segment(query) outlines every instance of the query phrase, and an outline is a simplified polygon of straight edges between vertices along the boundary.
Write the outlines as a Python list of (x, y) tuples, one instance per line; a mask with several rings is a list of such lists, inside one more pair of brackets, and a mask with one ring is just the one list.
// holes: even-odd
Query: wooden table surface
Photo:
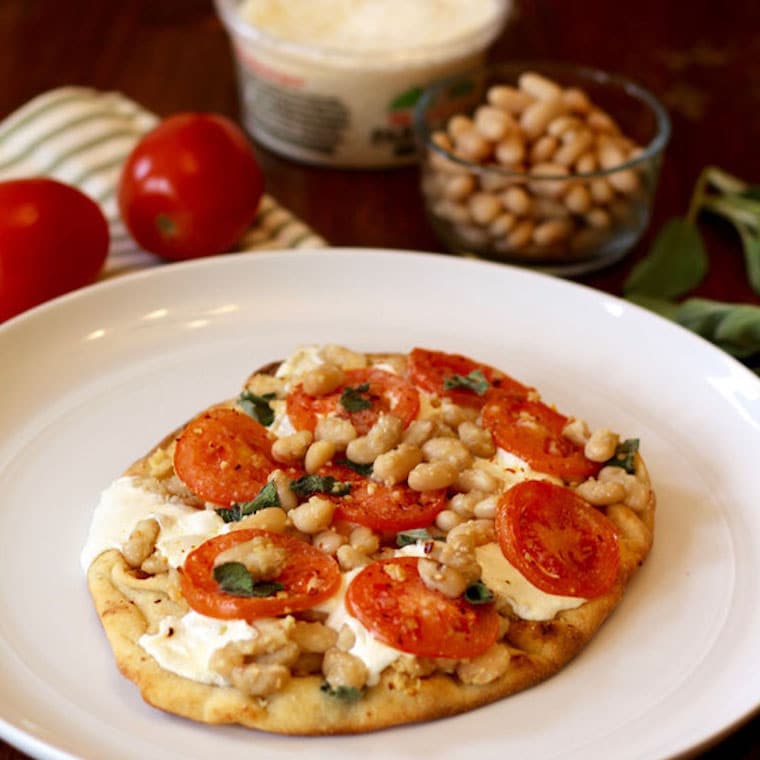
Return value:
[[(629, 258), (604, 271), (578, 280), (617, 295), (634, 261), (645, 253), (656, 229), (670, 217), (685, 212), (696, 177), (705, 165), (715, 165), (760, 185), (760, 4), (755, 0), (735, 0), (727, 4), (696, 0), (688, 4), (665, 0), (641, 0), (627, 4), (596, 0), (521, 0), (511, 23), (491, 50), (492, 60), (565, 60), (615, 71), (639, 81), (662, 99), (670, 113), (673, 129), (649, 231)], [(161, 116), (182, 110), (215, 111), (237, 118), (239, 112), (233, 63), (228, 39), (209, 0), (121, 0), (117, 3), (94, 0), (0, 0), (0, 118), (48, 88), (72, 84), (119, 90)], [(259, 150), (270, 193), (332, 244), (443, 251), (424, 219), (414, 167), (389, 171), (341, 171), (304, 166)], [(760, 303), (747, 284), (739, 242), (730, 226), (711, 219), (701, 226), (710, 252), (710, 271), (697, 293), (714, 299)], [(702, 757), (760, 758), (760, 716), (729, 735)], [(0, 760), (16, 760), (27, 756), (0, 742)]]

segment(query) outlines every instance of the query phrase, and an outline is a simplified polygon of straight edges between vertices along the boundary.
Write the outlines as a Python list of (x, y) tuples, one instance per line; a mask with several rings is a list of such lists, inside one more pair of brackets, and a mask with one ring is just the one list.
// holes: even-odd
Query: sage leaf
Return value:
[(258, 395), (246, 390), (239, 395), (237, 403), (247, 414), (255, 419), (261, 424), (267, 428), (274, 420), (275, 414), (269, 403), (277, 397), (274, 393), (269, 393), (262, 395)]
[(635, 266), (624, 284), (624, 292), (627, 296), (633, 293), (662, 298), (671, 299), (683, 295), (698, 285), (705, 276), (708, 266), (708, 258), (699, 232), (696, 226), (685, 219), (679, 217), (670, 220), (658, 234), (648, 255)]
[(478, 580), (468, 586), (464, 593), (464, 598), (470, 603), (476, 605), (489, 603), (494, 600), (494, 594), (482, 581)]
[(332, 476), (322, 476), (311, 474), (297, 479), (290, 482), (290, 490), (296, 494), (303, 497), (318, 493), (322, 493), (330, 495), (341, 496), (348, 494), (351, 489), (351, 483), (339, 481)]
[(229, 594), (237, 596), (251, 596), (253, 592), (253, 578), (245, 565), (239, 562), (228, 562), (219, 565), (214, 568), (213, 574), (222, 591)]
[[(738, 225), (740, 235), (742, 243), (748, 280), (751, 286), (756, 293), (760, 294), (760, 231), (753, 231), (743, 225)], [(757, 223), (760, 225), (760, 218)]]
[(605, 466), (615, 466), (623, 468), (628, 474), (635, 474), (635, 455), (639, 448), (639, 439), (627, 439), (617, 445), (615, 453), (609, 460), (605, 462)]
[(372, 400), (362, 395), (369, 392), (369, 383), (364, 383), (355, 387), (346, 387), (341, 394), (339, 402), (347, 412), (356, 412), (372, 407)]
[(230, 508), (220, 508), (215, 510), (222, 518), (225, 523), (230, 523), (239, 521), (244, 517), (253, 514), (259, 510), (271, 507), (281, 507), (279, 496), (274, 482), (270, 481), (262, 488), (254, 499), (247, 502), (233, 503)]
[(733, 356), (740, 359), (747, 358), (760, 351), (760, 306), (737, 303), (727, 303), (701, 298), (689, 298), (678, 307), (675, 317), (675, 321), (712, 342)]
[(373, 471), (373, 467), (372, 463), (365, 464), (361, 464), (352, 461), (346, 458), (338, 460), (337, 464), (342, 465), (365, 477), (371, 477)]
[(634, 293), (626, 297), (627, 300), (656, 313), (665, 318), (675, 321), (677, 312), (679, 307), (677, 303), (660, 298)]
[(396, 544), (398, 548), (417, 543), (419, 541), (433, 540), (431, 534), (424, 528), (419, 528), (417, 529), (410, 529), (397, 533), (396, 538)]
[(329, 696), (349, 703), (358, 701), (363, 696), (363, 691), (355, 687), (351, 687), (343, 685), (335, 687), (333, 687), (325, 680), (320, 687), (320, 691), (328, 695)]
[(457, 388), (462, 388), (471, 390), (480, 396), (484, 395), (490, 386), (488, 381), (481, 370), (477, 369), (472, 371), (466, 376), (455, 374), (444, 379), (444, 390), (449, 390)]
[(215, 567), (213, 573), (215, 579), (223, 592), (231, 595), (245, 597), (267, 597), (272, 596), (286, 587), (281, 583), (270, 581), (262, 581), (254, 582), (253, 578), (245, 565), (239, 562), (228, 562)]

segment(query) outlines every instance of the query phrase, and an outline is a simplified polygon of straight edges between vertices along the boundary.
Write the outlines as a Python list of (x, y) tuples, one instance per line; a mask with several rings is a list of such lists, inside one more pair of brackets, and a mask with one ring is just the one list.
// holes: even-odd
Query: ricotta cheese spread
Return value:
[(455, 38), (465, 37), (493, 22), (503, 4), (498, 0), (369, 0), (246, 0), (240, 7), (240, 15), (243, 20), (276, 37), (306, 45), (318, 45), (329, 49), (353, 52), (376, 50), (406, 50), (421, 46), (445, 44)]

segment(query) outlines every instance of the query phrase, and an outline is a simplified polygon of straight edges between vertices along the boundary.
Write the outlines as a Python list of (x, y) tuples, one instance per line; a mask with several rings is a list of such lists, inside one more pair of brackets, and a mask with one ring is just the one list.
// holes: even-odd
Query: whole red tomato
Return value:
[(47, 300), (92, 282), (102, 269), (109, 248), (109, 231), (106, 219), (96, 203), (77, 189), (52, 179), (37, 178), (0, 182), (0, 322)]
[(177, 260), (217, 254), (230, 249), (240, 239), (255, 217), (263, 191), (263, 177), (252, 148), (242, 131), (231, 121), (219, 115), (202, 113), (184, 113), (169, 117), (141, 139), (125, 163), (118, 188), (118, 199), (121, 216), (130, 233), (140, 246), (165, 258)]

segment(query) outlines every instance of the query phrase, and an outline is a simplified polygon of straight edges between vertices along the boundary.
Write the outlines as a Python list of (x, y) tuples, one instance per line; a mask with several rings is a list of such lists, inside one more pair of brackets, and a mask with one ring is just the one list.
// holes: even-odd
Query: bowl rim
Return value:
[[(664, 105), (650, 90), (624, 75), (589, 66), (554, 60), (518, 60), (496, 62), (470, 69), (464, 72), (437, 80), (425, 89), (416, 104), (413, 115), (413, 126), (418, 145), (433, 151), (442, 157), (467, 169), (471, 172), (481, 174), (497, 174), (506, 178), (522, 178), (535, 182), (600, 178), (643, 164), (663, 153), (669, 141), (672, 131), (671, 120)], [(603, 85), (615, 84), (627, 94), (645, 103), (653, 112), (657, 129), (655, 135), (639, 154), (623, 163), (607, 169), (598, 169), (591, 172), (550, 175), (546, 174), (532, 175), (527, 172), (516, 171), (494, 164), (481, 164), (466, 160), (440, 146), (431, 139), (433, 133), (426, 121), (426, 112), (431, 102), (442, 90), (468, 78), (497, 71), (509, 71), (515, 74), (531, 71), (549, 76), (563, 72), (570, 72)]]
[(258, 44), (272, 51), (335, 67), (345, 66), (355, 70), (358, 65), (365, 69), (395, 69), (415, 65), (420, 66), (437, 64), (443, 61), (460, 59), (485, 51), (505, 27), (514, 11), (512, 0), (493, 0), (493, 14), (487, 23), (466, 33), (461, 33), (444, 42), (418, 45), (400, 50), (388, 50), (380, 48), (370, 48), (355, 52), (316, 44), (306, 44), (285, 39), (241, 19), (238, 8), (243, 0), (213, 0), (217, 13), (231, 36), (242, 38), (245, 42)]

